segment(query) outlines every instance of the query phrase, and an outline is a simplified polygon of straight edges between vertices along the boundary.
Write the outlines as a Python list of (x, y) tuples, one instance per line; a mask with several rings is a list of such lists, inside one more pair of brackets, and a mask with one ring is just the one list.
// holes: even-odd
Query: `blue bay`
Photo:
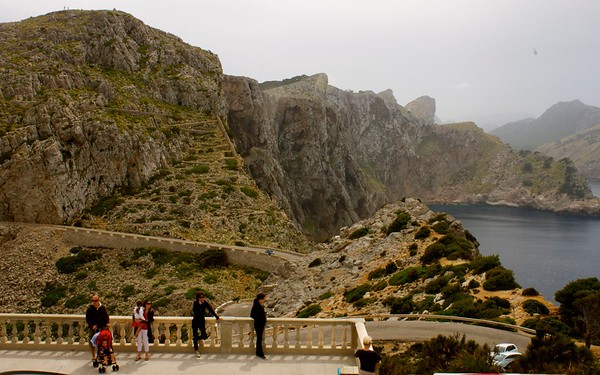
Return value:
[[(503, 266), (514, 271), (517, 282), (523, 287), (533, 287), (547, 299), (554, 302), (554, 293), (571, 281), (579, 278), (596, 277), (600, 278), (600, 218), (559, 214), (531, 209), (481, 205), (430, 205), (431, 209), (437, 212), (447, 212), (463, 223), (464, 228), (471, 232), (480, 243), (480, 252), (484, 255), (498, 254)], [(599, 196), (600, 183), (593, 186), (595, 193)]]

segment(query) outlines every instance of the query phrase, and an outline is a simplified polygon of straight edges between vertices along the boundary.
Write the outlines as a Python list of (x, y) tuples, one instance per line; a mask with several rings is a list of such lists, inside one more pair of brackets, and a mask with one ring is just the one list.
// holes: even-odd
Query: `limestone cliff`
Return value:
[(206, 114), (223, 115), (221, 92), (222, 68), (216, 55), (183, 43), (179, 38), (149, 27), (130, 15), (116, 11), (63, 11), (14, 23), (0, 24), (0, 31), (0, 218), (6, 220), (54, 223), (68, 222), (76, 218), (87, 205), (123, 186), (138, 187), (160, 168), (179, 158), (186, 149), (187, 139), (172, 128), (174, 124), (186, 122), (193, 123)]
[(238, 147), (259, 186), (273, 195), (304, 230), (315, 238), (326, 238), (338, 228), (370, 215), (383, 204), (409, 196), (419, 197), (431, 202), (460, 202), (517, 205), (551, 210), (599, 214), (600, 202), (593, 199), (585, 180), (575, 172), (568, 160), (557, 162), (550, 158), (527, 152), (517, 153), (494, 137), (486, 134), (472, 123), (435, 126), (422, 120), (398, 104), (390, 93), (354, 92), (344, 91), (328, 85), (326, 74), (287, 80), (278, 85), (271, 82), (262, 89), (258, 82), (248, 78), (225, 76), (223, 88), (228, 105), (228, 121)]

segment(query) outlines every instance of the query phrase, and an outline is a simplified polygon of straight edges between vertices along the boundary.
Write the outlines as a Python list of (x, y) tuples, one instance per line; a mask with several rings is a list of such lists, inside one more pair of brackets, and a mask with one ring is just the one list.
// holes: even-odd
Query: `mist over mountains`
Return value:
[(560, 102), (550, 107), (539, 118), (528, 118), (507, 124), (490, 132), (509, 144), (515, 149), (534, 150), (558, 159), (567, 158), (571, 159), (583, 175), (590, 179), (600, 179), (600, 134), (598, 128), (600, 124), (600, 108), (585, 104), (578, 100), (566, 102)]

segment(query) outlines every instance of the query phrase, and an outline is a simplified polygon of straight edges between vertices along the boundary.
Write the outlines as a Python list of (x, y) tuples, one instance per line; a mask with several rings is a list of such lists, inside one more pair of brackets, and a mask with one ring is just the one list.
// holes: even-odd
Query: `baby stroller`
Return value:
[(113, 371), (119, 371), (119, 365), (117, 364), (112, 345), (113, 341), (111, 332), (108, 328), (104, 327), (99, 332), (95, 334), (91, 341), (93, 345), (97, 348), (97, 354), (96, 358), (98, 365), (98, 369), (99, 373), (106, 373), (106, 367), (111, 366)]

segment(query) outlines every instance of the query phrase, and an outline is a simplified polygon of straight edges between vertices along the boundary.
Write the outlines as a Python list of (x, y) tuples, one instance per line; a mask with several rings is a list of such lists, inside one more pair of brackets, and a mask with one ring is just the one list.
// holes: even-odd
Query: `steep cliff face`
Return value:
[(221, 94), (222, 69), (216, 55), (185, 44), (178, 38), (147, 26), (130, 15), (115, 11), (63, 11), (19, 22), (0, 25), (0, 170), (0, 219), (33, 222), (60, 223), (71, 221), (90, 203), (122, 186), (138, 187), (160, 168), (179, 158), (186, 149), (187, 139), (171, 129), (174, 124), (197, 121), (203, 114), (224, 115)]
[[(272, 82), (263, 90), (257, 82), (248, 78), (224, 76), (224, 93), (229, 106), (228, 120), (238, 146), (259, 186), (274, 195), (307, 233), (318, 239), (326, 238), (338, 228), (370, 215), (383, 204), (409, 196), (420, 197), (428, 201), (509, 204), (564, 211), (600, 212), (598, 201), (590, 201), (592, 196), (588, 186), (565, 162), (555, 162), (549, 158), (527, 152), (517, 153), (473, 124), (459, 124), (440, 126), (428, 124), (398, 104), (390, 93), (352, 92), (340, 90), (327, 84), (327, 76), (319, 75), (284, 81), (278, 86)], [(572, 203), (580, 199), (586, 203)]]

